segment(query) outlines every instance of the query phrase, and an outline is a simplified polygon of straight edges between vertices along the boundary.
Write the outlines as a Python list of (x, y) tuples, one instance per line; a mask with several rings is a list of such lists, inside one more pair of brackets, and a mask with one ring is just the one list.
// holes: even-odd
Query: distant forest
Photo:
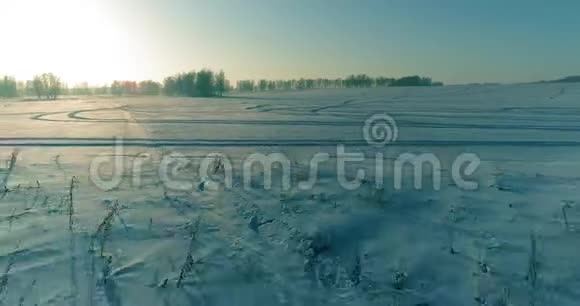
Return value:
[(263, 91), (286, 90), (300, 90), (309, 89), (332, 88), (366, 88), (375, 87), (398, 86), (443, 86), (442, 82), (433, 82), (431, 78), (416, 76), (411, 76), (399, 78), (394, 78), (380, 77), (374, 78), (364, 74), (358, 75), (351, 75), (344, 79), (327, 79), (323, 78), (313, 79), (273, 80), (246, 80), (238, 81), (236, 89), (242, 92)]
[(130, 96), (155, 96), (159, 95), (189, 97), (219, 97), (228, 92), (254, 92), (300, 90), (330, 88), (364, 88), (394, 86), (443, 86), (442, 82), (434, 82), (430, 77), (410, 76), (399, 78), (378, 77), (374, 78), (365, 74), (351, 75), (345, 78), (331, 79), (324, 78), (310, 79), (272, 80), (242, 80), (237, 82), (235, 87), (230, 84), (223, 71), (216, 73), (209, 69), (205, 69), (197, 72), (193, 71), (166, 77), (162, 83), (150, 80), (140, 81), (117, 80), (108, 85), (97, 87), (90, 87), (87, 82), (69, 86), (62, 82), (59, 77), (51, 73), (46, 73), (35, 76), (32, 80), (24, 81), (19, 81), (12, 77), (4, 76), (0, 78), (0, 98), (27, 97), (35, 97), (50, 100), (62, 95), (82, 96), (97, 95)]
[(580, 83), (580, 76), (568, 76), (560, 79), (548, 81), (542, 81), (539, 83)]

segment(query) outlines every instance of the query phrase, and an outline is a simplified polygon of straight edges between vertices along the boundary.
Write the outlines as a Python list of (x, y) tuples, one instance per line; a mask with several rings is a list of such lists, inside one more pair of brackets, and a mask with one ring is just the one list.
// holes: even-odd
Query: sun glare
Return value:
[(113, 16), (106, 14), (103, 1), (43, 0), (10, 0), (2, 2), (0, 9), (0, 26), (10, 29), (5, 40), (14, 42), (13, 48), (2, 48), (1, 53), (9, 53), (0, 60), (0, 74), (9, 74), (25, 80), (40, 72), (53, 72), (61, 76), (64, 81), (72, 85), (85, 81), (94, 84), (106, 83), (113, 78), (131, 77), (135, 67), (130, 67), (132, 50), (130, 38), (122, 26), (116, 25)]

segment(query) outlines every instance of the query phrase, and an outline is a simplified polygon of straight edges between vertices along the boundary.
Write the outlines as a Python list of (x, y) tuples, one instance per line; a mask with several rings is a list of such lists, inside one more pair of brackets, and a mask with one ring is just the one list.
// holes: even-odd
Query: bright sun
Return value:
[(72, 85), (85, 80), (94, 85), (108, 82), (113, 78), (132, 77), (131, 72), (136, 70), (132, 60), (131, 39), (124, 29), (115, 23), (114, 18), (106, 13), (104, 6), (105, 1), (93, 0), (88, 1), (68, 0), (0, 0), (0, 26), (3, 41), (0, 50), (0, 75), (5, 74), (13, 75), (20, 79), (28, 79), (35, 74), (43, 72), (53, 72), (61, 76), (63, 80)]

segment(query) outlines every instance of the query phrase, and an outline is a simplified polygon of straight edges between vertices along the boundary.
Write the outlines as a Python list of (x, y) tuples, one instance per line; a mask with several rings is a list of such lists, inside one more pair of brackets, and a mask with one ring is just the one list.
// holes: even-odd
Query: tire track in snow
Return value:
[[(276, 126), (330, 126), (341, 127), (350, 126), (357, 127), (362, 126), (363, 121), (345, 121), (287, 120), (249, 120), (199, 119), (136, 119), (132, 116), (121, 119), (98, 119), (85, 117), (78, 115), (83, 113), (107, 110), (119, 110), (123, 107), (116, 107), (114, 108), (106, 108), (68, 112), (47, 113), (31, 117), (32, 120), (37, 120), (57, 122), (71, 122), (80, 123), (85, 122), (116, 123), (125, 124), (129, 123), (136, 124), (195, 124), (218, 125), (253, 125)], [(427, 128), (451, 129), (514, 130), (532, 130), (555, 131), (580, 131), (580, 126), (576, 125), (544, 124), (511, 124), (492, 122), (494, 123), (456, 123), (448, 122), (444, 123), (432, 122), (427, 122), (405, 119), (397, 119), (398, 127)], [(439, 116), (427, 114), (411, 114), (413, 113), (402, 114), (390, 113), (395, 117), (406, 117), (443, 118), (449, 118), (449, 115), (445, 115)], [(62, 119), (52, 119), (47, 117), (66, 114), (70, 120)], [(145, 132), (145, 127), (140, 128)], [(507, 120), (511, 120), (511, 118), (503, 118)], [(144, 132), (145, 135), (150, 133)]]
[[(252, 147), (266, 147), (293, 146), (316, 147), (335, 146), (339, 144), (355, 146), (368, 146), (367, 142), (363, 140), (313, 139), (163, 139), (125, 138), (121, 140), (123, 146), (138, 147)], [(580, 141), (533, 141), (505, 140), (399, 140), (388, 145), (393, 147), (408, 146), (483, 146), (495, 147), (499, 146), (518, 147), (573, 147), (580, 146)], [(110, 138), (0, 138), (0, 147), (28, 147), (33, 146), (44, 147), (111, 147), (117, 145), (118, 140)]]

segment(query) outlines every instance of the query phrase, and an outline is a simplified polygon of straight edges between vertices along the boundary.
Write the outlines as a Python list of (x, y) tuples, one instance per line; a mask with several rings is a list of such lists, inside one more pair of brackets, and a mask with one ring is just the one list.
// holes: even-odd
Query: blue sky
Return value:
[[(3, 13), (12, 16), (12, 22), (26, 22), (27, 26), (16, 27), (14, 37), (26, 36), (34, 29), (34, 24), (59, 19), (61, 28), (75, 36), (87, 35), (79, 44), (62, 39), (51, 56), (42, 56), (33, 65), (27, 60), (35, 54), (23, 54), (21, 49), (33, 44), (21, 39), (21, 44), (9, 46), (6, 52), (20, 58), (0, 64), (0, 73), (10, 73), (23, 76), (32, 73), (35, 68), (52, 69), (75, 81), (83, 79), (96, 82), (122, 78), (161, 80), (164, 76), (185, 70), (206, 68), (223, 69), (230, 79), (263, 78), (341, 77), (351, 73), (367, 73), (371, 75), (398, 76), (414, 74), (427, 75), (447, 83), (484, 82), (511, 82), (550, 79), (580, 73), (580, 1), (474, 1), (442, 0), (437, 1), (321, 0), (272, 1), (262, 0), (123, 0), (80, 0), (71, 5), (71, 0), (54, 0), (51, 5), (42, 9), (42, 15), (52, 15), (47, 10), (54, 10), (52, 19), (36, 21), (29, 18), (31, 9), (40, 5), (45, 0), (0, 0), (0, 27)], [(82, 63), (95, 58), (94, 64)]]

